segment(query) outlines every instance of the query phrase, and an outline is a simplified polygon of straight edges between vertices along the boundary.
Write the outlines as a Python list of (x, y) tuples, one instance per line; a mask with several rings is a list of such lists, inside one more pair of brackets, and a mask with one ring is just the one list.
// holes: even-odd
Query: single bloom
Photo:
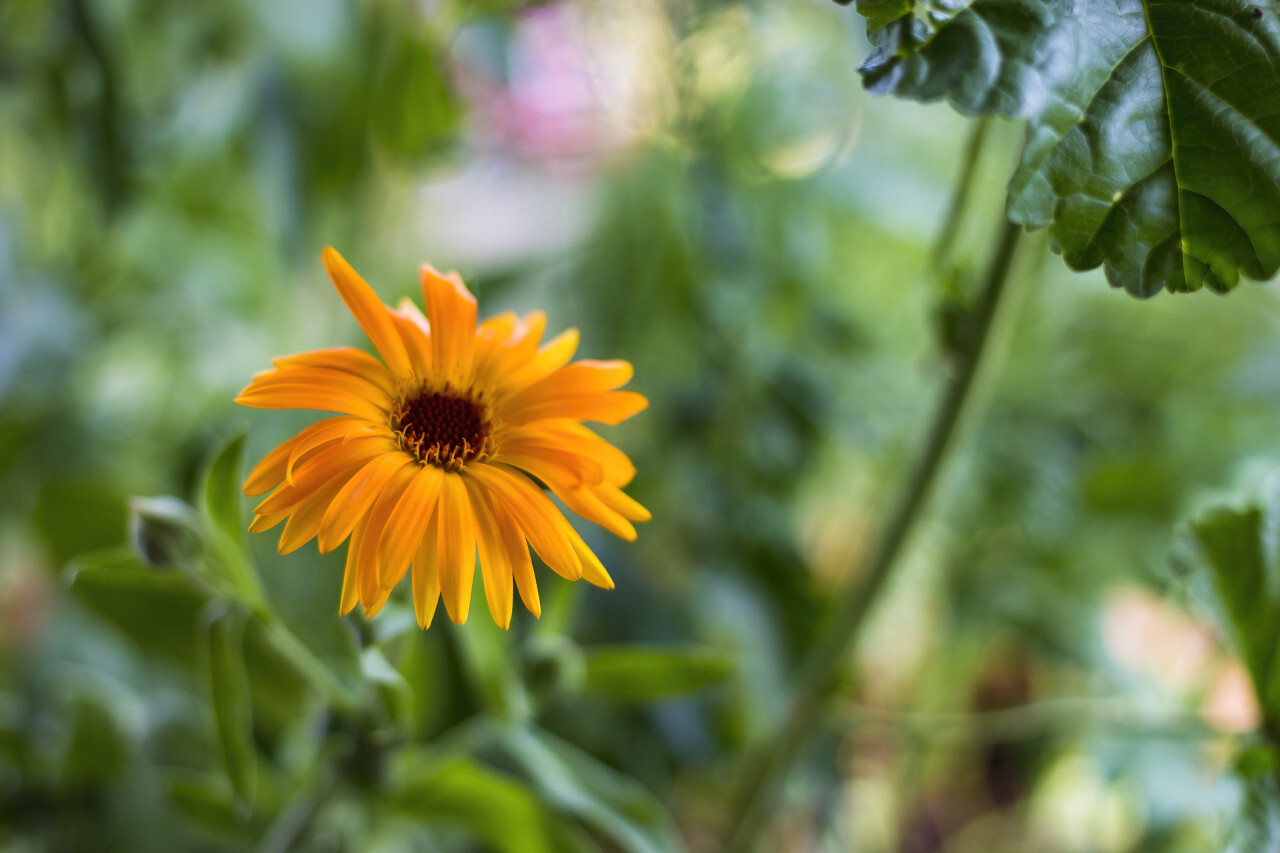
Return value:
[(250, 531), (265, 531), (285, 521), (278, 549), (287, 554), (316, 537), (321, 553), (332, 551), (350, 537), (339, 610), (344, 616), (359, 602), (370, 617), (377, 613), (411, 565), (413, 600), (419, 626), (429, 628), (440, 597), (455, 624), (466, 621), (478, 555), (488, 607), (496, 623), (508, 628), (513, 604), (513, 583), (527, 609), (540, 616), (539, 597), (528, 545), (557, 575), (611, 589), (614, 584), (599, 560), (533, 478), (537, 478), (570, 509), (626, 540), (636, 538), (633, 522), (649, 520), (649, 512), (621, 490), (636, 474), (628, 457), (581, 422), (618, 423), (648, 406), (641, 394), (616, 390), (632, 378), (632, 366), (624, 361), (571, 361), (579, 339), (572, 329), (543, 344), (545, 314), (500, 314), (477, 325), (477, 302), (456, 273), (441, 274), (425, 263), (420, 270), (427, 317), (408, 299), (392, 310), (333, 248), (326, 248), (322, 259), (332, 281), (382, 359), (352, 347), (324, 349), (276, 359), (274, 369), (258, 374), (235, 401), (254, 408), (323, 410), (339, 414), (307, 428), (269, 453), (250, 474), (243, 488), (249, 496), (272, 492), (257, 507)]

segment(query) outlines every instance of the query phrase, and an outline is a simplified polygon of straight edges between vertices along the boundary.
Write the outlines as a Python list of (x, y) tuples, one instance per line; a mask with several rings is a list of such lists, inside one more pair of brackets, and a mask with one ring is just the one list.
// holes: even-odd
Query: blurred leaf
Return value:
[(584, 688), (619, 699), (646, 700), (676, 696), (697, 690), (725, 678), (731, 671), (732, 659), (723, 652), (714, 648), (689, 645), (676, 646), (617, 645), (584, 649), (585, 671)]
[(229, 591), (257, 608), (264, 605), (260, 581), (254, 564), (245, 549), (241, 508), (240, 480), (245, 436), (241, 434), (228, 441), (214, 457), (205, 470), (200, 491), (200, 504), (205, 523), (212, 558), (206, 562), (232, 585), (233, 589)]
[(240, 477), (245, 439), (243, 432), (228, 441), (212, 460), (204, 473), (202, 480), (201, 509), (208, 519), (234, 543), (239, 546), (243, 541), (244, 526), (242, 521), (241, 508)]
[(232, 791), (224, 778), (196, 772), (175, 772), (168, 781), (167, 792), (169, 800), (177, 810), (187, 818), (209, 830), (238, 839), (250, 840), (247, 825)]
[(252, 619), (245, 630), (243, 653), (251, 691), (254, 727), (259, 734), (275, 735), (306, 716), (316, 694), (315, 687), (308, 681), (306, 673), (299, 672), (296, 666), (276, 649), (266, 636), (267, 629), (258, 619)]
[(1264, 717), (1274, 730), (1280, 731), (1280, 617), (1280, 563), (1276, 531), (1280, 530), (1280, 495), (1273, 494), (1243, 509), (1220, 506), (1209, 508), (1194, 519), (1189, 526), (1190, 541), (1185, 551), (1195, 563), (1209, 603), (1219, 615), (1234, 650), (1245, 662), (1261, 704)]
[(393, 30), (394, 44), (373, 88), (370, 108), (372, 133), (380, 148), (388, 154), (411, 163), (426, 155), (437, 152), (450, 140), (458, 125), (459, 110), (439, 54), (420, 24), (408, 20)]
[(249, 681), (244, 658), (244, 638), (248, 615), (243, 609), (215, 603), (207, 617), (207, 638), (206, 675), (222, 758), (229, 779), (238, 799), (247, 804), (253, 801), (256, 785), (256, 754), (253, 738), (252, 706)]
[(101, 702), (89, 695), (81, 695), (76, 697), (71, 736), (65, 752), (64, 783), (72, 785), (87, 784), (103, 784), (121, 774), (129, 758), (129, 746), (115, 718)]
[(130, 520), (129, 527), (131, 544), (142, 563), (155, 568), (168, 568), (191, 564), (203, 552), (203, 541), (198, 517), (193, 509), (181, 500), (168, 496), (149, 498), (132, 497), (129, 502)]
[(1244, 751), (1236, 761), (1236, 775), (1240, 779), (1243, 789), (1240, 813), (1231, 826), (1224, 853), (1274, 853), (1280, 840), (1280, 758), (1274, 745), (1259, 745)]
[(126, 635), (143, 651), (169, 657), (189, 665), (195, 662), (197, 616), (209, 599), (184, 573), (160, 571), (142, 566), (130, 552), (124, 549), (113, 549), (79, 558), (69, 566), (67, 574), (71, 594)]
[(506, 728), (502, 736), (502, 745), (546, 799), (617, 843), (620, 849), (634, 853), (658, 853), (685, 849), (674, 822), (659, 802), (638, 782), (598, 761), (570, 744), (537, 727), (513, 727)]
[(49, 482), (41, 489), (35, 512), (35, 524), (57, 564), (61, 565), (77, 555), (121, 544), (126, 538), (128, 513), (123, 496), (109, 490), (82, 483)]
[(465, 759), (459, 758), (437, 763), (415, 752), (406, 751), (400, 754), (401, 783), (389, 802), (392, 807), (425, 824), (442, 823), (461, 826), (498, 853), (551, 853), (560, 849), (551, 817), (538, 800), (526, 787), (510, 777), (481, 767)]
[(1138, 0), (1095, 6), (1076, 0), (978, 0), (929, 31), (920, 32), (921, 20), (908, 13), (889, 25), (878, 49), (860, 69), (867, 89), (927, 101), (945, 97), (961, 112), (1030, 118), (1024, 159), (1010, 186), (1009, 217), (1033, 229), (1052, 225), (1052, 238), (1071, 268), (1083, 271), (1104, 264), (1109, 282), (1137, 296), (1207, 287), (1220, 292), (1235, 287), (1241, 274), (1256, 279), (1270, 278), (1280, 267), (1280, 222), (1273, 213), (1280, 204), (1280, 116), (1273, 107), (1280, 98), (1280, 24), (1273, 14), (1256, 17), (1254, 3), (1232, 0), (1154, 3)]
[(479, 701), (483, 706), (504, 716), (518, 718), (528, 714), (529, 704), (520, 675), (510, 634), (488, 618), (475, 620), (455, 633), (466, 674)]
[(380, 689), (386, 699), (395, 719), (403, 725), (412, 721), (414, 705), (414, 696), (412, 688), (402, 674), (390, 664), (380, 648), (372, 646), (365, 649), (361, 656), (362, 671), (365, 678)]

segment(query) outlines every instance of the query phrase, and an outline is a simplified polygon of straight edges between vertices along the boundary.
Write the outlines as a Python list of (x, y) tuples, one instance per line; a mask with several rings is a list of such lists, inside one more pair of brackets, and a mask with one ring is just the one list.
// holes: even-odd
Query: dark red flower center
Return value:
[(403, 449), (415, 454), (421, 462), (449, 469), (458, 469), (484, 452), (488, 436), (488, 427), (481, 408), (467, 399), (436, 392), (424, 392), (416, 396), (402, 400), (393, 411), (393, 426), (399, 435)]

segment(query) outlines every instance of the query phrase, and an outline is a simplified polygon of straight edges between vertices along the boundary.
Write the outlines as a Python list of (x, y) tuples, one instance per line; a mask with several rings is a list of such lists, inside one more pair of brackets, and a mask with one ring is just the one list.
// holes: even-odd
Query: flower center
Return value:
[(402, 399), (392, 411), (392, 427), (396, 431), (403, 449), (416, 455), (420, 462), (448, 469), (457, 470), (484, 453), (488, 442), (489, 426), (480, 407), (466, 399), (442, 393), (423, 391), (416, 396)]

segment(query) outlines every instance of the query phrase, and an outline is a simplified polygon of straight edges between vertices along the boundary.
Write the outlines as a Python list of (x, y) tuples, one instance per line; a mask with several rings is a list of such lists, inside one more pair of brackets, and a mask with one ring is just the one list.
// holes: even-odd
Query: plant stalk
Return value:
[(741, 777), (744, 781), (731, 803), (729, 851), (749, 851), (768, 814), (773, 791), (782, 779), (806, 734), (812, 729), (822, 699), (895, 566), (909, 536), (921, 518), (927, 498), (939, 474), (986, 347), (992, 323), (1004, 293), (1022, 230), (1002, 216), (995, 252), (984, 279), (978, 301), (970, 311), (971, 333), (946, 384), (921, 452), (885, 528), (883, 536), (854, 577), (864, 578), (862, 583), (849, 585), (819, 640), (808, 655), (795, 688), (794, 698), (781, 728)]

